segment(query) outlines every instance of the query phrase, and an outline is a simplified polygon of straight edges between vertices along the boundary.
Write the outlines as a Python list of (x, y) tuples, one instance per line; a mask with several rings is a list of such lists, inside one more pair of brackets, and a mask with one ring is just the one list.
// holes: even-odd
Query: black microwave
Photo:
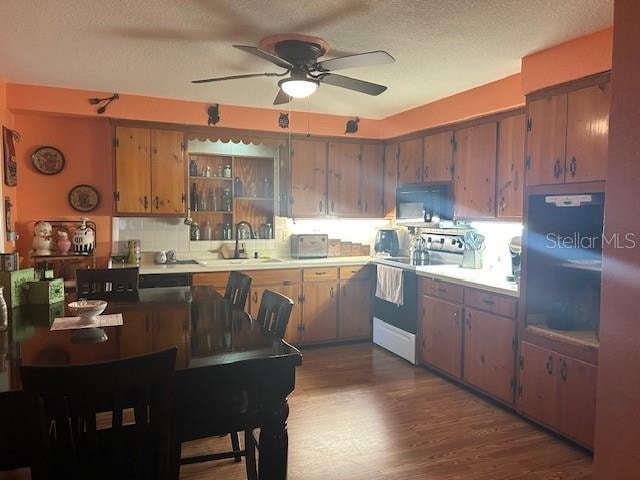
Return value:
[(436, 222), (440, 220), (451, 220), (453, 217), (453, 204), (451, 196), (451, 184), (448, 182), (430, 184), (406, 187), (398, 187), (396, 191), (396, 219), (397, 223), (427, 223)]

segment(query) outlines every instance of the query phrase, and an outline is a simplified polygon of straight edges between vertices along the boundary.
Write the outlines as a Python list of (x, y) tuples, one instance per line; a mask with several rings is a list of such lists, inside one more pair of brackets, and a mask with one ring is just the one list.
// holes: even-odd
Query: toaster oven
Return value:
[(324, 258), (328, 257), (328, 234), (295, 234), (291, 236), (291, 255), (295, 258)]

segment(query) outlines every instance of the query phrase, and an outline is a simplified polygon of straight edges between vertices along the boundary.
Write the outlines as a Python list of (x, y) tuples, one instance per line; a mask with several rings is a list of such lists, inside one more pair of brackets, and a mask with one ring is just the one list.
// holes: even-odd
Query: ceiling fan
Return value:
[(287, 71), (280, 73), (272, 72), (236, 75), (196, 80), (191, 81), (196, 84), (256, 77), (285, 77), (278, 82), (279, 90), (273, 103), (275, 105), (286, 103), (292, 98), (304, 98), (310, 95), (323, 83), (371, 95), (379, 95), (386, 90), (387, 86), (332, 73), (332, 71), (395, 62), (394, 58), (387, 52), (380, 50), (338, 57), (321, 61), (317, 60), (328, 52), (328, 43), (320, 38), (294, 34), (283, 34), (267, 37), (261, 41), (260, 47), (239, 45), (233, 45), (233, 47), (266, 60)]

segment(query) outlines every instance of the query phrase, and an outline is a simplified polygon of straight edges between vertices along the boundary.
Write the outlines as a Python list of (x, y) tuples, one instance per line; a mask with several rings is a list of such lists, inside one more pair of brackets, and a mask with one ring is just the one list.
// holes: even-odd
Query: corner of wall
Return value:
[[(15, 251), (15, 242), (10, 242), (6, 241), (6, 227), (4, 207), (4, 201), (5, 197), (9, 197), (13, 205), (12, 216), (12, 224), (15, 220), (15, 216), (17, 212), (17, 196), (16, 187), (9, 187), (4, 184), (4, 146), (2, 138), (0, 138), (0, 231), (1, 238), (0, 242), (0, 250), (4, 252), (11, 252)], [(7, 92), (6, 83), (0, 79), (0, 125), (12, 129), (14, 128), (14, 116), (7, 106)]]

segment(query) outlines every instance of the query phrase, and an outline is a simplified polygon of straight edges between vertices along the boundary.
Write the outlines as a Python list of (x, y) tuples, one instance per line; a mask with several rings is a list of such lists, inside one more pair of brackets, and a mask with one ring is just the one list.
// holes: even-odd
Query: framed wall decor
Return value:
[(38, 148), (32, 153), (31, 158), (34, 168), (41, 173), (47, 175), (54, 175), (62, 171), (65, 165), (65, 158), (62, 152), (57, 148), (50, 146), (43, 146)]
[(17, 186), (17, 166), (15, 148), (14, 142), (19, 141), (20, 137), (19, 133), (15, 131), (3, 126), (2, 129), (3, 152), (4, 176), (6, 186)]
[(100, 196), (97, 190), (93, 186), (83, 184), (75, 186), (69, 191), (68, 200), (71, 207), (80, 212), (89, 212), (95, 210), (99, 204), (100, 200)]

